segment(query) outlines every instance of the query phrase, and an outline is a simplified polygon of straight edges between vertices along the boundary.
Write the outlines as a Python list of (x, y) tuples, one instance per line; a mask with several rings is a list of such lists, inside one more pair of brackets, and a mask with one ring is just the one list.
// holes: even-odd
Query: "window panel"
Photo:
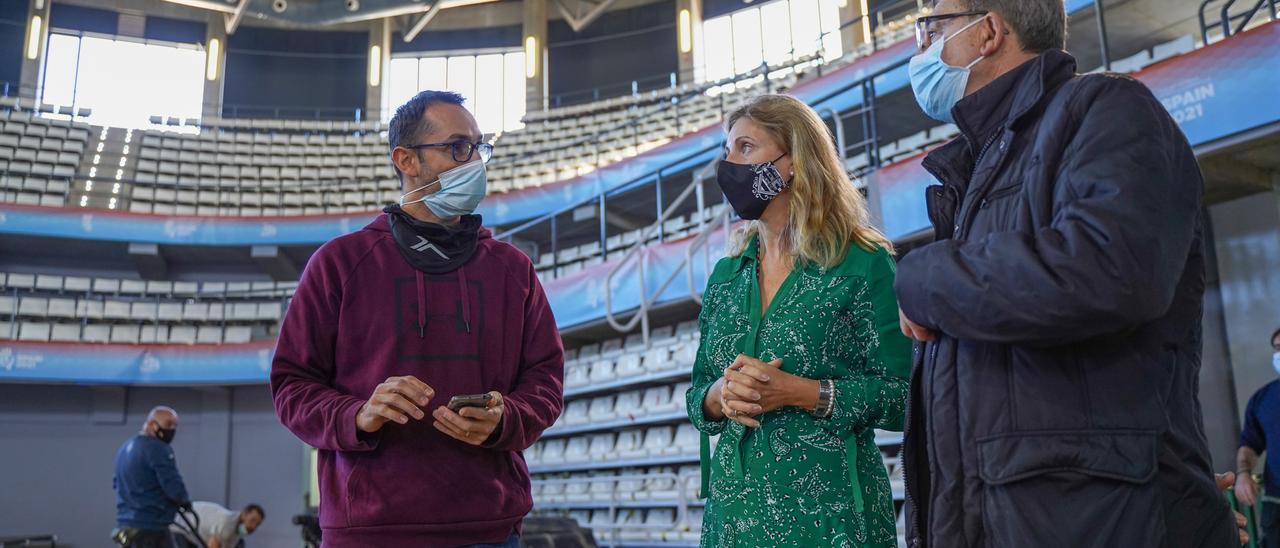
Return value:
[(843, 55), (841, 33), (839, 32), (840, 20), (839, 6), (835, 0), (818, 0), (820, 19), (820, 28), (823, 35), (821, 41), (822, 47), (824, 51), (823, 55), (825, 59), (830, 60), (837, 59)]
[(436, 91), (448, 89), (446, 84), (447, 58), (443, 57), (428, 57), (420, 59), (419, 72), (419, 79), (418, 84), (419, 90), (436, 90)]
[(60, 34), (50, 34), (46, 57), (46, 65), (44, 73), (44, 86), (42, 98), (43, 103), (58, 105), (72, 105), (76, 81), (76, 61), (80, 42), (78, 37)]
[(387, 77), (388, 94), (387, 107), (382, 110), (387, 120), (394, 114), (394, 110), (414, 96), (420, 90), (418, 85), (419, 71), (417, 58), (395, 58), (390, 61)]
[(447, 75), (446, 85), (447, 89), (459, 93), (466, 99), (468, 105), (474, 106), (475, 84), (475, 57), (468, 56), (449, 57), (447, 63)]
[(758, 9), (748, 9), (733, 14), (733, 48), (735, 72), (739, 74), (753, 70), (759, 67), (763, 61), (760, 25), (760, 13)]
[(475, 71), (478, 84), (476, 88), (472, 111), (482, 132), (487, 134), (501, 131), (503, 123), (503, 111), (504, 105), (503, 96), (504, 88), (502, 84), (504, 73), (503, 55), (497, 54), (476, 56)]
[(505, 54), (504, 58), (505, 66), (503, 85), (504, 89), (503, 130), (508, 131), (523, 127), (522, 120), (526, 112), (527, 105), (526, 88), (524, 67), (525, 59), (523, 51)]
[[(55, 104), (70, 104), (73, 99), (77, 106), (93, 109), (93, 124), (134, 128), (150, 126), (149, 118), (154, 115), (187, 119), (201, 118), (205, 53), (197, 49), (95, 37), (79, 37), (54, 34), (50, 42), (51, 55), (46, 56), (46, 101)], [(78, 61), (74, 52), (77, 41), (79, 45)]]
[(790, 0), (791, 14), (791, 24), (795, 57), (803, 57), (815, 54), (818, 50), (821, 31), (821, 27), (817, 0)]
[(787, 0), (783, 0), (764, 5), (759, 8), (762, 25), (762, 37), (764, 60), (772, 66), (782, 65), (790, 61), (792, 44), (790, 24), (789, 5)]
[(722, 16), (705, 21), (703, 25), (704, 50), (706, 57), (706, 79), (713, 82), (734, 76), (733, 34), (731, 16)]

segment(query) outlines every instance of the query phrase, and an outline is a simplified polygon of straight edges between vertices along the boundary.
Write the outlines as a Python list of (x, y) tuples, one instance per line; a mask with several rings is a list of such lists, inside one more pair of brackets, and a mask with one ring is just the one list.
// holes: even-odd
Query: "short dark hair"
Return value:
[(985, 11), (999, 13), (1008, 23), (1017, 34), (1025, 51), (1040, 53), (1050, 49), (1065, 49), (1067, 28), (1065, 5), (1062, 0), (959, 0), (967, 9), (975, 11)]
[[(449, 91), (426, 90), (418, 93), (398, 108), (388, 125), (388, 136), (389, 152), (399, 146), (411, 144), (422, 135), (430, 132), (430, 127), (423, 118), (424, 113), (430, 106), (443, 103), (462, 106), (466, 99), (460, 94)], [(393, 162), (393, 166), (398, 176), (402, 175)]]
[(1271, 337), (1268, 342), (1273, 345), (1277, 337), (1280, 337), (1280, 328), (1277, 329), (1277, 330), (1272, 333)]
[(260, 519), (265, 520), (265, 513), (263, 509), (260, 505), (255, 503), (251, 503), (246, 506), (243, 510), (244, 513), (250, 513), (254, 512), (258, 513)]

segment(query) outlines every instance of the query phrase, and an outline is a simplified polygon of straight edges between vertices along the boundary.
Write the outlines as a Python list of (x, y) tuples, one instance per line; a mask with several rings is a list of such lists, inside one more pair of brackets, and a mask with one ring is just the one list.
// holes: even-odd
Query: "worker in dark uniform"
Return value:
[(189, 506), (189, 496), (177, 468), (175, 456), (170, 444), (176, 434), (178, 415), (173, 409), (161, 406), (151, 410), (142, 430), (123, 444), (116, 454), (113, 481), (117, 502), (117, 530), (113, 537), (119, 543), (130, 548), (173, 548), (173, 543), (168, 529), (180, 507)]

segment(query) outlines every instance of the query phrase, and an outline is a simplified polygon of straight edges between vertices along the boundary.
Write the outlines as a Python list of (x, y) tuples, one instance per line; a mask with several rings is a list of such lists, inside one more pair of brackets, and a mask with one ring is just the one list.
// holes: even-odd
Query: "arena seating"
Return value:
[(244, 282), (236, 283), (148, 281), (19, 273), (0, 273), (0, 339), (31, 341), (140, 344), (206, 344), (245, 343), (254, 340), (268, 340), (274, 336), (296, 282)]

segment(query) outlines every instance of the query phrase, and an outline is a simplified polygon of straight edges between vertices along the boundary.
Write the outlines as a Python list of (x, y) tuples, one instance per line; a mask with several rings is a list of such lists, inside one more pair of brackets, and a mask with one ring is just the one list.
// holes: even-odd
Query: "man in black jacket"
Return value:
[(911, 63), (912, 85), (921, 106), (929, 116), (956, 123), (963, 135), (929, 154), (923, 165), (942, 183), (927, 189), (927, 204), (937, 241), (911, 252), (900, 263), (896, 282), (904, 332), (920, 341), (910, 400), (904, 458), (908, 496), (909, 546), (949, 547), (1230, 546), (1237, 540), (1228, 505), (1214, 485), (1197, 394), (1204, 267), (1201, 209), (1202, 179), (1191, 148), (1179, 128), (1147, 88), (1132, 78), (1114, 74), (1077, 75), (1075, 59), (1065, 52), (1065, 15), (1062, 0), (942, 0), (916, 26), (921, 53)]

